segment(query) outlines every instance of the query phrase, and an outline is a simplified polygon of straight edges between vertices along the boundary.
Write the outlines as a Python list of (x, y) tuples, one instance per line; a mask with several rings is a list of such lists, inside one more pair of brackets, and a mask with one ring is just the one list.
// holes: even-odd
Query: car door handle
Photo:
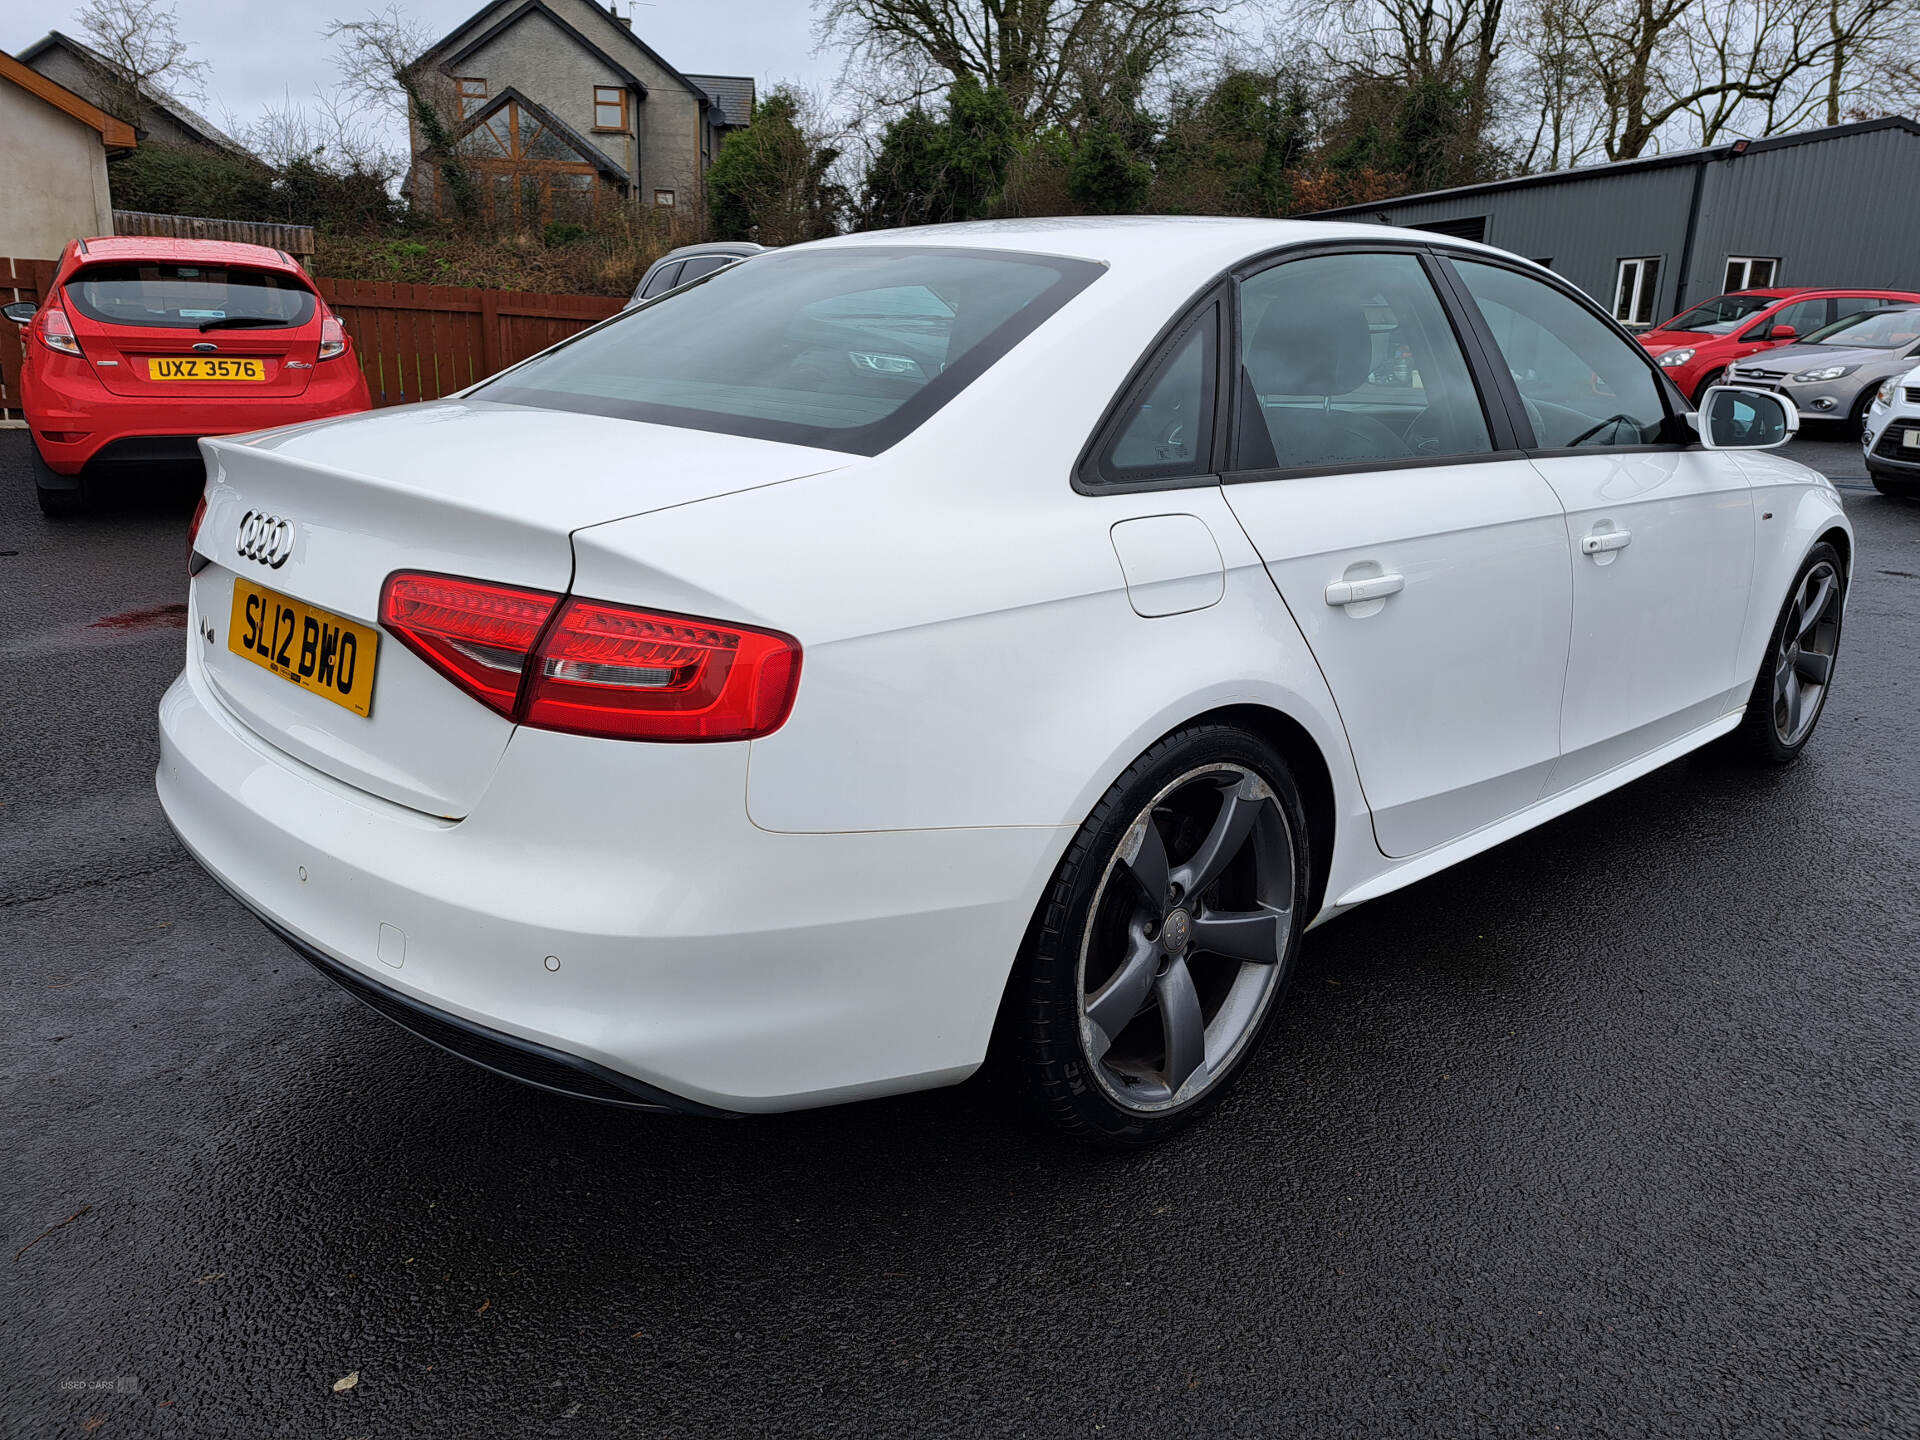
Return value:
[(1631, 532), (1623, 529), (1591, 533), (1583, 538), (1580, 543), (1581, 552), (1588, 556), (1624, 549), (1631, 543)]
[(1355, 580), (1341, 580), (1330, 583), (1324, 591), (1327, 605), (1339, 607), (1389, 596), (1404, 590), (1405, 578), (1397, 572)]

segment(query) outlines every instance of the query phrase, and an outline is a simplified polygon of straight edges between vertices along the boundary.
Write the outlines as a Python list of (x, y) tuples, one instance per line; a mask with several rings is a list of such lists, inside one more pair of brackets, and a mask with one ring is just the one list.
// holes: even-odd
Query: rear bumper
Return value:
[[(144, 452), (152, 452), (156, 463), (199, 463), (198, 454), (178, 451), (203, 437), (252, 432), (368, 410), (371, 401), (364, 377), (350, 362), (330, 374), (317, 373), (300, 396), (256, 401), (229, 397), (173, 401), (114, 395), (89, 377), (71, 384), (30, 373), (22, 389), (22, 408), (40, 454), (54, 474), (77, 477), (94, 464), (136, 469)], [(56, 442), (48, 434), (78, 434), (78, 440)]]
[(288, 942), (382, 1013), (459, 1055), (523, 1080), (594, 1099), (729, 1112), (793, 1109), (957, 1082), (981, 1062), (1011, 964), (1067, 832), (1051, 827), (793, 836), (757, 831), (745, 814), (746, 746), (645, 746), (520, 730), (480, 803), (462, 822), (436, 820), (343, 786), (253, 736), (223, 709), (192, 660), (161, 703), (158, 793), (171, 825), (197, 860)]

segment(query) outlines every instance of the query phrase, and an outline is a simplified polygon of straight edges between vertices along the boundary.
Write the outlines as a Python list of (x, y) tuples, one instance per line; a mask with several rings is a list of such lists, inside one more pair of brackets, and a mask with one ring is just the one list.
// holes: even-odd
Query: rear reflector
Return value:
[(790, 637), (771, 631), (508, 587), (452, 576), (402, 572), (389, 577), (382, 592), (381, 622), (416, 654), (490, 708), (531, 727), (599, 737), (659, 741), (741, 740), (770, 734), (788, 718), (799, 679), (802, 648)]

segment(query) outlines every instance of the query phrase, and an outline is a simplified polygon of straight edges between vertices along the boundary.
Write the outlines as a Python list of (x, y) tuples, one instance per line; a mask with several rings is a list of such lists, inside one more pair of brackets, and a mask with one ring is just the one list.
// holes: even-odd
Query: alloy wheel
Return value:
[(1192, 770), (1171, 782), (1134, 818), (1105, 869), (1082, 938), (1079, 961), (1080, 1033), (1086, 1057), (1101, 1088), (1123, 1108), (1150, 1114), (1183, 1107), (1211, 1088), (1257, 1032), (1281, 984), (1292, 932), (1295, 876), (1294, 838), (1273, 787), (1246, 766), (1223, 762)]
[(1782, 626), (1774, 667), (1772, 716), (1775, 733), (1782, 745), (1792, 747), (1803, 739), (1819, 716), (1833, 669), (1839, 636), (1842, 591), (1835, 567), (1824, 561), (1808, 569), (1795, 593)]

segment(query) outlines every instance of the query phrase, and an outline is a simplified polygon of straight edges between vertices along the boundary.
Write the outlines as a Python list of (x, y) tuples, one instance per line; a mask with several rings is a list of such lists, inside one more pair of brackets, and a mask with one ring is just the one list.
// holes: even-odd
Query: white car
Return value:
[(1863, 459), (1873, 484), (1884, 495), (1905, 498), (1920, 498), (1920, 368), (1888, 379), (1881, 384), (1865, 417), (1862, 432)]
[(393, 1020), (479, 1065), (570, 1095), (710, 1113), (786, 1110), (957, 1082), (980, 1066), (997, 1029), (1041, 1107), (1077, 1136), (1119, 1145), (1155, 1140), (1215, 1103), (1271, 1023), (1306, 928), (1500, 843), (1724, 735), (1773, 762), (1796, 756), (1821, 712), (1839, 639), (1853, 539), (1834, 490), (1819, 474), (1764, 452), (1794, 430), (1778, 396), (1720, 389), (1690, 416), (1640, 346), (1581, 294), (1529, 261), (1431, 234), (1321, 222), (1090, 219), (991, 223), (850, 236), (779, 251), (595, 327), (453, 399), (204, 444), (210, 478), (193, 542), (188, 663), (162, 703), (158, 794), (197, 860), (311, 963)]

